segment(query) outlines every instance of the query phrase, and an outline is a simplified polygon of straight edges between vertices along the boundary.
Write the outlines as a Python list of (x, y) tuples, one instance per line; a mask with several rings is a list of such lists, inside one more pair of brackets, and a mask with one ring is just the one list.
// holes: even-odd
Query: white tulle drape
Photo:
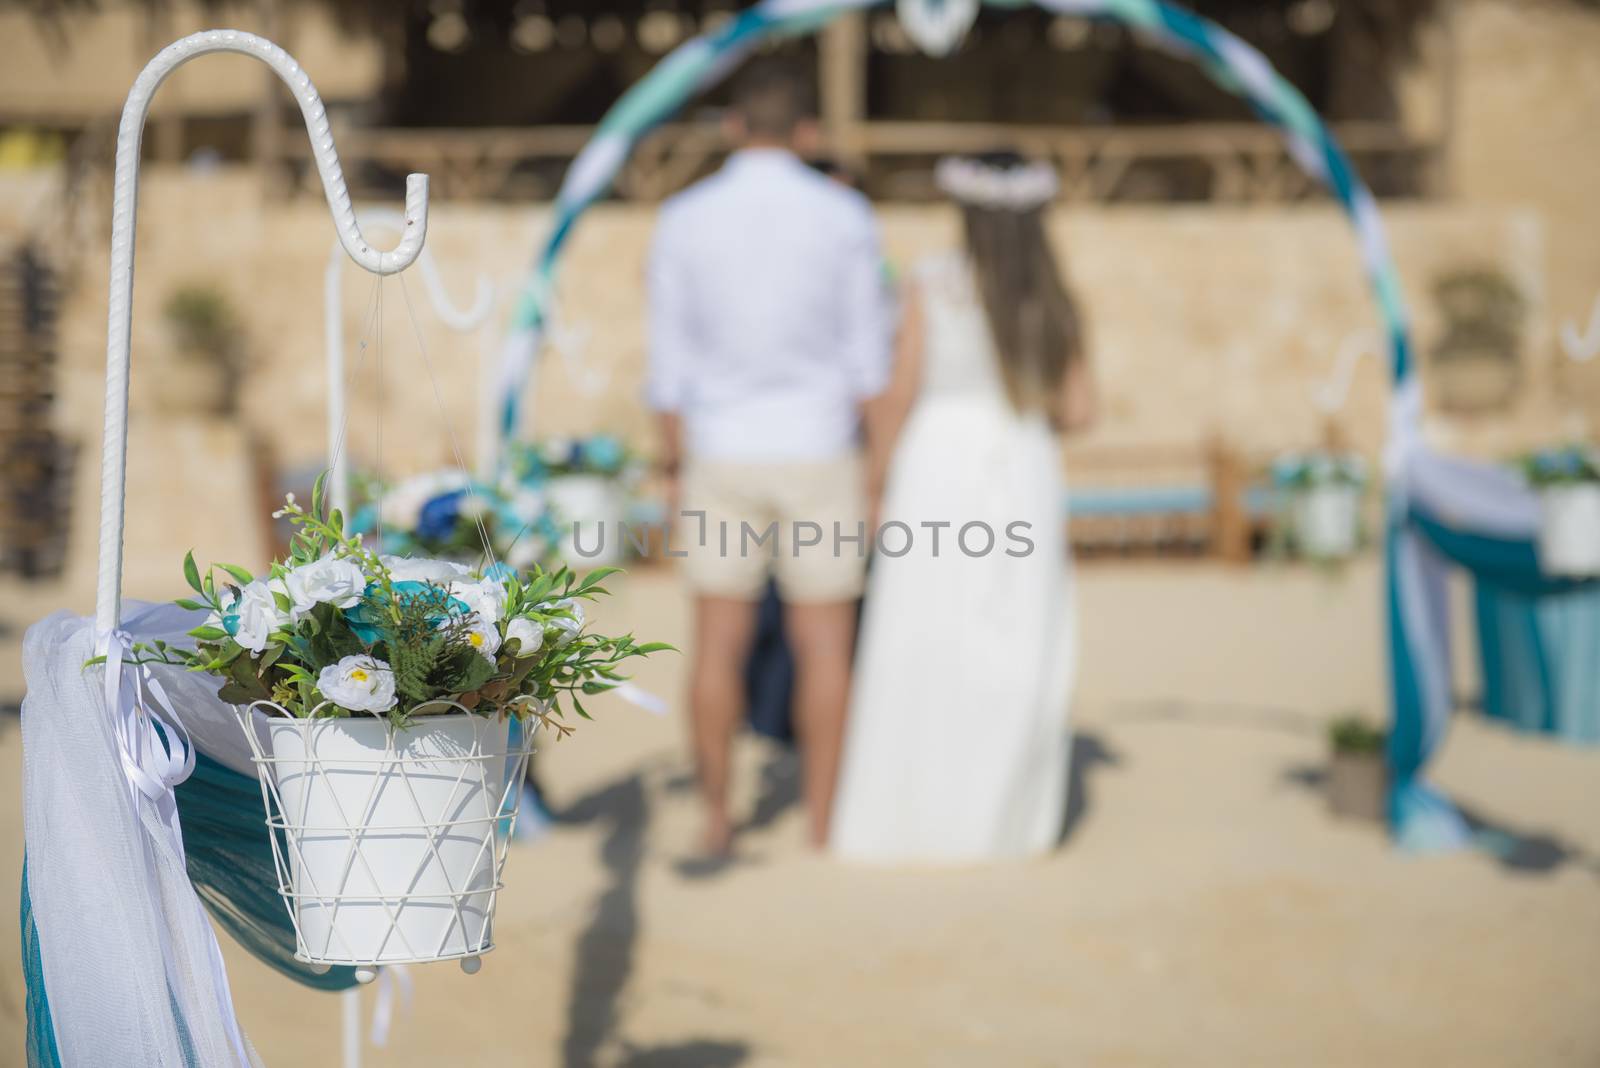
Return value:
[[(158, 800), (130, 788), (112, 709), (108, 708), (104, 667), (83, 667), (96, 650), (93, 620), (58, 613), (29, 628), (24, 640), (23, 789), (28, 891), (33, 907), (52, 1027), (62, 1064), (243, 1066), (259, 1063), (239, 1029), (213, 928), (185, 870), (180, 843)], [(147, 683), (153, 678), (183, 726), (205, 751), (238, 770), (249, 772), (248, 749), (229, 707), (215, 700), (216, 680), (174, 668), (154, 667), (146, 683), (144, 705), (153, 703)], [(172, 639), (197, 622), (193, 614), (171, 607), (125, 606), (124, 640)], [(131, 688), (137, 669), (123, 664)]]

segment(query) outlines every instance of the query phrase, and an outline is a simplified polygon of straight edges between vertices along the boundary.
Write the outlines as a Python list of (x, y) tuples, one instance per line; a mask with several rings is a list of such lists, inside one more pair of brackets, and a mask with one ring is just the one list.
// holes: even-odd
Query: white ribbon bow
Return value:
[(119, 751), (119, 757), (136, 808), (139, 795), (153, 804), (181, 860), (185, 856), (174, 788), (188, 778), (195, 768), (195, 747), (150, 666), (124, 660), (133, 643), (126, 631), (112, 630), (102, 634), (97, 644), (105, 658), (105, 697)]

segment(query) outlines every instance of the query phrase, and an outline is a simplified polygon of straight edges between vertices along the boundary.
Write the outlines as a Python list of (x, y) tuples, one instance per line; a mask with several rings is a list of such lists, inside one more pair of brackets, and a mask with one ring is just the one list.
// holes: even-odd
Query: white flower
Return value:
[(460, 518), (471, 521), (490, 513), (492, 504), (484, 497), (475, 493), (468, 493), (459, 499), (457, 513)]
[(497, 625), (477, 612), (467, 618), (468, 624), (465, 633), (466, 640), (473, 648), (491, 661), (501, 645), (501, 637)]
[(556, 629), (557, 635), (554, 648), (559, 649), (567, 645), (577, 637), (585, 622), (583, 609), (580, 603), (568, 597), (557, 602), (551, 608), (556, 611), (564, 610), (570, 614), (570, 619), (566, 616), (555, 616), (548, 621), (548, 625)]
[(288, 572), (284, 580), (285, 588), (292, 601), (291, 616), (297, 620), (309, 612), (319, 603), (329, 603), (340, 609), (352, 607), (360, 601), (368, 580), (358, 562), (348, 558), (326, 556), (294, 568)]
[(384, 554), (380, 559), (395, 581), (408, 581), (429, 582), (441, 585), (448, 585), (470, 573), (470, 569), (463, 565), (441, 559), (404, 557)]
[(505, 640), (516, 640), (519, 644), (517, 654), (518, 659), (530, 656), (539, 650), (543, 642), (543, 629), (533, 621), (522, 616), (510, 621), (506, 629)]
[(545, 501), (543, 493), (527, 487), (519, 487), (510, 494), (508, 507), (511, 514), (521, 525), (530, 526), (538, 522), (545, 509)]
[(394, 676), (388, 663), (364, 654), (343, 657), (338, 663), (321, 668), (317, 681), (317, 688), (325, 699), (349, 711), (379, 713), (393, 708), (396, 703)]
[(540, 448), (541, 459), (549, 466), (558, 466), (566, 464), (571, 458), (573, 444), (571, 438), (561, 437), (551, 437)]
[(470, 611), (485, 618), (491, 622), (497, 622), (503, 617), (507, 598), (506, 588), (499, 580), (485, 578), (477, 580), (459, 579), (449, 584), (449, 594), (467, 605)]
[(467, 474), (459, 469), (421, 474), (406, 480), (384, 493), (379, 503), (380, 517), (383, 524), (405, 530), (414, 529), (427, 502), (437, 496), (467, 487), (469, 480)]
[(259, 653), (266, 648), (271, 633), (291, 622), (289, 613), (279, 608), (274, 597), (275, 593), (288, 593), (281, 580), (275, 579), (268, 582), (257, 579), (243, 587), (232, 611), (239, 618), (234, 638), (240, 646), (253, 653)]

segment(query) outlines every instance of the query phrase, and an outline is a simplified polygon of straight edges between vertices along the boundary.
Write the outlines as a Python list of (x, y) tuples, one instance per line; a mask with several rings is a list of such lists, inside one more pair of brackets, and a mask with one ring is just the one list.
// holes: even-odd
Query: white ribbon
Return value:
[(370, 1036), (371, 1043), (376, 1047), (386, 1047), (395, 1010), (397, 997), (408, 1014), (412, 1008), (413, 992), (413, 982), (406, 967), (402, 965), (387, 965), (379, 968), (375, 984), (375, 999)]
[(174, 788), (188, 778), (195, 766), (195, 748), (171, 703), (147, 664), (125, 662), (124, 656), (133, 644), (126, 631), (112, 630), (101, 634), (97, 646), (105, 657), (105, 697), (119, 751), (119, 756), (135, 807), (141, 795), (154, 806), (180, 859), (185, 856)]
[[(111, 629), (98, 634), (96, 648), (105, 658), (105, 699), (135, 815), (142, 796), (155, 810), (180, 863), (186, 863), (175, 789), (195, 770), (195, 747), (172, 704), (148, 665), (124, 660), (134, 643), (126, 631)], [(255, 1064), (237, 1022), (225, 968), (214, 934), (206, 927), (213, 995), (240, 1064)], [(163, 930), (160, 945), (167, 971), (176, 973), (172, 945)]]
[(611, 689), (617, 696), (654, 715), (666, 715), (669, 709), (666, 700), (629, 682), (625, 682)]

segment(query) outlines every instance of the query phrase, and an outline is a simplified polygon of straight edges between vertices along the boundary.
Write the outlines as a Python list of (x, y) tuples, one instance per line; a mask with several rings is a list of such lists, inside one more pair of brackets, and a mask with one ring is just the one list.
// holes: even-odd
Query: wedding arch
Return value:
[[(1385, 608), (1392, 712), (1388, 743), (1390, 826), (1400, 844), (1413, 849), (1454, 849), (1469, 840), (1466, 824), (1452, 805), (1422, 778), (1423, 769), (1442, 739), (1451, 709), (1442, 555), (1475, 571), (1508, 564), (1526, 581), (1544, 589), (1532, 547), (1538, 504), (1514, 478), (1496, 469), (1432, 454), (1420, 440), (1422, 394), (1413, 356), (1408, 315), (1377, 202), (1318, 113), (1257, 49), (1217, 24), (1167, 0), (983, 0), (994, 8), (1037, 7), (1054, 14), (1110, 21), (1135, 30), (1141, 40), (1194, 63), (1218, 86), (1248, 101), (1262, 120), (1280, 130), (1292, 159), (1340, 202), (1353, 228), (1386, 343), (1391, 386), (1385, 469)], [(553, 223), (522, 288), (501, 355), (496, 403), (503, 441), (517, 434), (531, 372), (551, 320), (554, 289), (565, 249), (584, 212), (606, 194), (641, 138), (691, 99), (718, 84), (764, 41), (816, 32), (838, 16), (883, 5), (887, 0), (765, 0), (680, 45), (616, 102), (566, 173), (555, 200)], [(920, 6), (949, 32), (949, 22), (977, 9), (976, 0), (922, 0)]]

